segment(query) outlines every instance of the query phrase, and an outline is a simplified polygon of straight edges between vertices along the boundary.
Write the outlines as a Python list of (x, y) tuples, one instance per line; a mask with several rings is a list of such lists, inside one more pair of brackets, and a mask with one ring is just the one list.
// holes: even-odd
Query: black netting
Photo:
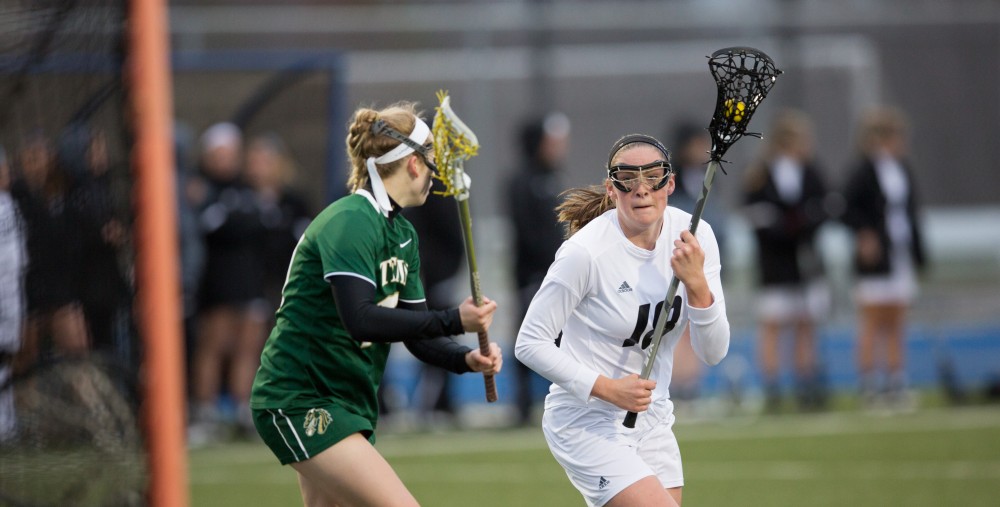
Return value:
[(735, 47), (718, 50), (709, 57), (709, 67), (717, 85), (718, 92), (716, 106), (709, 129), (713, 141), (712, 158), (719, 161), (729, 147), (744, 135), (760, 135), (745, 132), (751, 117), (773, 86), (780, 71), (766, 54), (754, 48)]
[(59, 333), (74, 333), (79, 319), (62, 318), (67, 309), (81, 308), (89, 349), (120, 356), (123, 365), (135, 367), (136, 345), (130, 322), (132, 256), (131, 241), (131, 179), (128, 164), (130, 143), (124, 117), (126, 99), (122, 77), (124, 3), (91, 1), (3, 1), (0, 13), (0, 140), (12, 180), (8, 188), (20, 208), (27, 263), (23, 279), (26, 299), (26, 327), (40, 357), (58, 350), (69, 339)]
[[(114, 477), (91, 473), (96, 469), (123, 467), (142, 475), (144, 467), (135, 420), (138, 405), (135, 376), (141, 351), (133, 320), (133, 211), (125, 80), (123, 74), (126, 3), (119, 1), (0, 0), (0, 345), (0, 408), (0, 500), (14, 496), (23, 505), (100, 505), (132, 503), (142, 496), (134, 491), (127, 501), (103, 494), (116, 488)], [(67, 477), (66, 470), (79, 467), (81, 480), (55, 488), (45, 477)], [(42, 367), (53, 362), (80, 361), (72, 370)], [(115, 366), (105, 370), (88, 367), (99, 360)]]

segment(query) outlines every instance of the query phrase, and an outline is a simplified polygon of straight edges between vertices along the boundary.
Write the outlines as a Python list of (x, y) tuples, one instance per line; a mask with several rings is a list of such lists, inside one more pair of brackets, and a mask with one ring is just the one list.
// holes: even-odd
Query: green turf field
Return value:
[[(684, 506), (897, 506), (1000, 506), (1000, 406), (937, 408), (904, 415), (878, 416), (851, 410), (811, 415), (789, 415), (677, 425), (675, 429), (681, 445), (685, 468)], [(578, 506), (585, 505), (545, 447), (540, 428), (510, 430), (472, 431), (436, 434), (392, 434), (379, 436), (378, 446), (422, 505), (467, 507), (518, 506)], [(278, 465), (262, 444), (242, 443), (190, 452), (192, 506), (301, 506), (294, 471)]]

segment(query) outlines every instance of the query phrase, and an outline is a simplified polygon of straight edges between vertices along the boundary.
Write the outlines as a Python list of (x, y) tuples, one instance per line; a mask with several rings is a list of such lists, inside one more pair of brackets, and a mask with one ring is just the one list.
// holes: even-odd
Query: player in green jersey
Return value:
[[(418, 117), (414, 103), (402, 102), (379, 111), (361, 107), (355, 111), (346, 141), (352, 168), (347, 187), (353, 192), (331, 204), (315, 218), (299, 241), (290, 264), (275, 325), (265, 345), (250, 399), (257, 431), (281, 462), (296, 469), (305, 506), (372, 505), (410, 506), (418, 504), (383, 457), (373, 447), (378, 412), (377, 393), (392, 342), (403, 342), (418, 359), (456, 373), (475, 372), (498, 374), (503, 363), (500, 348), (491, 342), (489, 355), (457, 343), (449, 336), (488, 330), (497, 305), (487, 298), (480, 308), (469, 297), (457, 309), (428, 311), (419, 275), (418, 239), (412, 225), (398, 212), (404, 207), (423, 205), (431, 188), (433, 165), (432, 137), (428, 126)], [(386, 128), (393, 130), (395, 136), (384, 135)]]

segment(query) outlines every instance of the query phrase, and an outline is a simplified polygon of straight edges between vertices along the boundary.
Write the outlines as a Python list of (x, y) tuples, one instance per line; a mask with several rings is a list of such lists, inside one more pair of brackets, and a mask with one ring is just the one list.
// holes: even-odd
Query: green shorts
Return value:
[(330, 404), (313, 408), (273, 409), (253, 409), (254, 424), (258, 433), (283, 465), (307, 460), (337, 443), (352, 434), (361, 432), (373, 445), (375, 440), (372, 422), (335, 404)]

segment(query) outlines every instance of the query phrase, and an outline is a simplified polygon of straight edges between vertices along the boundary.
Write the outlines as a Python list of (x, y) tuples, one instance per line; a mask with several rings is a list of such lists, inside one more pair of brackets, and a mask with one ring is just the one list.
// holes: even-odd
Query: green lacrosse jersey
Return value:
[(329, 280), (335, 276), (354, 276), (371, 283), (376, 288), (376, 301), (382, 307), (396, 307), (399, 301), (418, 302), (425, 298), (419, 275), (420, 268), (415, 228), (403, 216), (397, 215), (390, 220), (379, 211), (370, 193), (360, 190), (333, 203), (320, 213), (306, 229), (293, 254), (274, 327), (265, 344), (253, 387), (250, 403), (253, 409), (299, 409), (335, 403), (371, 421), (373, 430), (379, 413), (376, 394), (380, 385), (391, 344), (359, 342), (350, 336), (338, 314)]

